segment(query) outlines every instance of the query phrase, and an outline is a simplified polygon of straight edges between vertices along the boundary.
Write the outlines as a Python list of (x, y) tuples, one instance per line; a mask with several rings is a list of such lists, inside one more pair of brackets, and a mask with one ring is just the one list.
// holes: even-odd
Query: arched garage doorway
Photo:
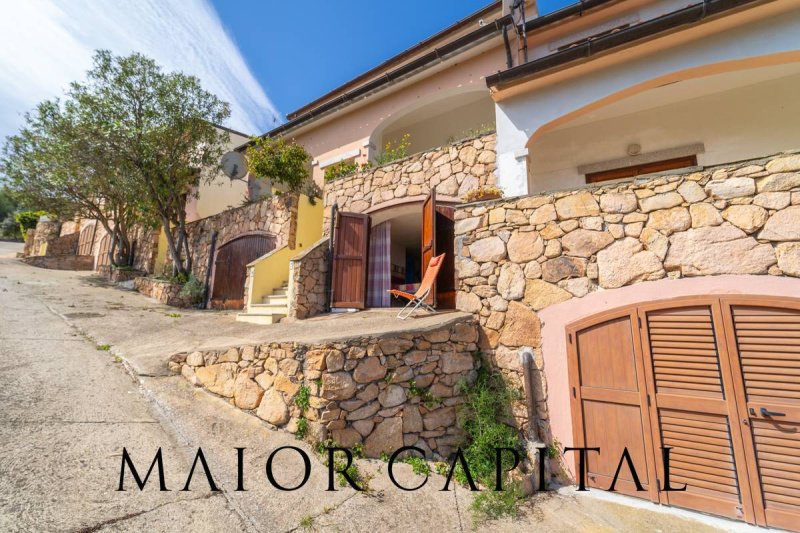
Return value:
[(244, 289), (246, 274), (246, 266), (251, 262), (274, 249), (276, 245), (276, 239), (274, 235), (266, 234), (251, 234), (238, 237), (220, 246), (216, 253), (214, 264), (212, 290), (209, 306), (214, 309), (242, 309), (244, 305)]
[[(763, 526), (796, 529), (800, 515), (800, 390), (800, 299), (746, 296), (696, 296), (624, 307), (581, 320), (566, 327), (574, 446), (601, 447), (601, 453), (588, 455), (587, 470), (589, 485), (607, 490), (625, 448), (629, 451), (644, 491), (637, 491), (630, 471), (624, 466), (617, 487), (622, 492), (648, 498), (653, 501), (741, 519)], [(686, 485), (686, 491), (665, 491), (667, 475), (662, 457), (663, 448), (670, 448), (669, 481), (674, 488)]]

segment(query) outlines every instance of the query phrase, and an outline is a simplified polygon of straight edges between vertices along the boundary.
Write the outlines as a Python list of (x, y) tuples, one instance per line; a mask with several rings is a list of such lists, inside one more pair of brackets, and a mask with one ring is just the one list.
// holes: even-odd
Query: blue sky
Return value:
[[(179, 70), (199, 76), (206, 88), (232, 104), (232, 116), (227, 126), (252, 134), (263, 133), (284, 119), (284, 115), (487, 4), (489, 0), (407, 0), (403, 2), (306, 0), (300, 1), (230, 0), (8, 0), (0, 4), (0, 139), (15, 132), (22, 122), (22, 114), (41, 100), (60, 95), (70, 81), (83, 78), (94, 49), (107, 48), (120, 55), (137, 51), (154, 58), (168, 70)], [(541, 0), (539, 4), (542, 14), (569, 4), (572, 0)]]

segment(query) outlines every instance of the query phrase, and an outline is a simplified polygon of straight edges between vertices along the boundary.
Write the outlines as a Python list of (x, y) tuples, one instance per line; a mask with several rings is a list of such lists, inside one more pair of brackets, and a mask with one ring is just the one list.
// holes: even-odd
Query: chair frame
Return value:
[[(398, 312), (397, 318), (404, 320), (412, 316), (415, 311), (421, 308), (432, 313), (436, 313), (436, 309), (424, 302), (430, 295), (439, 272), (441, 263), (444, 259), (445, 253), (439, 256), (433, 257), (430, 262), (439, 259), (439, 264), (435, 267), (437, 269), (430, 286), (425, 289), (421, 294), (418, 290), (414, 295), (405, 292), (392, 289), (388, 291), (396, 298), (404, 297), (410, 301)], [(434, 268), (430, 266), (429, 262), (429, 268)]]

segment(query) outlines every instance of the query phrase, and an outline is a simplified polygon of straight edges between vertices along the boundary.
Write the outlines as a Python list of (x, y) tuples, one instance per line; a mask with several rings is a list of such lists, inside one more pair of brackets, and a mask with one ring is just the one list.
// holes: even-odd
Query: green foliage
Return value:
[(407, 133), (402, 136), (400, 140), (394, 143), (390, 141), (385, 144), (382, 153), (375, 157), (375, 162), (378, 167), (404, 158), (409, 155), (408, 150), (410, 146), (410, 134)]
[[(473, 478), (482, 486), (489, 487), (494, 485), (496, 468), (496, 448), (514, 448), (522, 455), (524, 451), (523, 445), (517, 430), (504, 422), (513, 419), (511, 408), (512, 402), (518, 399), (518, 393), (508, 388), (501, 374), (490, 372), (485, 364), (479, 368), (476, 380), (471, 384), (465, 380), (459, 382), (455, 390), (465, 398), (458, 411), (458, 424), (467, 437), (463, 452)], [(521, 488), (514, 486), (510, 480), (506, 479), (504, 492), (485, 491), (481, 497), (474, 500), (472, 509), (475, 517), (495, 518), (499, 516), (506, 516), (515, 512), (517, 502), (521, 497)], [(459, 483), (466, 484), (466, 477), (459, 463), (453, 476)], [(504, 453), (503, 458), (503, 469), (511, 468), (513, 459), (510, 453)]]
[(166, 316), (172, 318), (180, 318), (181, 316), (181, 314), (177, 313), (167, 313)]
[(96, 348), (99, 351), (109, 351), (111, 347), (109, 344), (100, 344), (102, 345), (97, 345)]
[(300, 192), (309, 179), (310, 173), (310, 156), (302, 146), (293, 141), (288, 141), (282, 137), (259, 137), (253, 139), (251, 146), (247, 147), (246, 155), (249, 170), (256, 176), (269, 179), (274, 183), (280, 183), (286, 186), (290, 192)]
[(16, 201), (6, 187), (0, 187), (0, 238), (5, 239), (12, 239), (17, 240), (21, 237), (18, 232), (18, 225), (15, 219), (15, 213), (19, 207)]
[(294, 436), (298, 439), (302, 439), (305, 438), (308, 432), (308, 422), (307, 418), (302, 414), (298, 419), (297, 426), (297, 430)]
[(330, 166), (325, 169), (324, 177), (325, 181), (331, 181), (341, 177), (343, 177), (367, 170), (373, 166), (369, 162), (361, 164), (358, 163), (353, 160), (344, 160)]
[(557, 438), (554, 438), (552, 443), (547, 447), (547, 457), (551, 459), (555, 459), (559, 457), (561, 453), (562, 446), (560, 442)]
[(438, 474), (442, 476), (447, 476), (450, 466), (445, 462), (438, 462), (434, 463), (434, 471)]
[(15, 220), (18, 224), (21, 237), (24, 239), (28, 229), (35, 229), (38, 221), (41, 216), (49, 215), (47, 211), (39, 210), (37, 211), (22, 211), (15, 214)]
[(473, 128), (462, 131), (457, 138), (451, 138), (451, 144), (458, 141), (489, 134), (496, 132), (496, 125), (492, 123), (485, 123)]
[(429, 389), (422, 389), (417, 386), (415, 380), (411, 380), (409, 383), (408, 394), (413, 397), (419, 397), (423, 404), (428, 408), (434, 408), (442, 403), (442, 399), (432, 394)]
[(526, 496), (519, 481), (514, 481), (506, 484), (503, 491), (484, 491), (476, 495), (471, 504), (470, 508), (473, 514), (473, 521), (478, 522), (485, 520), (492, 520), (507, 517), (515, 517), (518, 513), (518, 503)]
[(186, 298), (194, 305), (201, 303), (203, 301), (204, 291), (204, 286), (202, 282), (197, 279), (194, 275), (190, 274), (188, 277), (187, 281), (184, 282), (179, 295), (182, 298)]
[(309, 387), (305, 385), (301, 385), (295, 397), (295, 403), (301, 410), (303, 412), (309, 407), (310, 403), (310, 398), (311, 392)]
[(363, 458), (364, 456), (364, 447), (363, 443), (359, 442), (352, 446), (351, 450), (355, 458)]
[(300, 520), (299, 527), (305, 529), (309, 529), (313, 526), (314, 520), (314, 518), (310, 515), (304, 515)]
[(410, 465), (411, 465), (413, 473), (421, 475), (427, 475), (432, 471), (427, 461), (421, 457), (415, 456), (409, 456), (402, 461)]
[(21, 239), (19, 232), (19, 226), (15, 219), (14, 213), (10, 213), (0, 221), (0, 239), (17, 240)]

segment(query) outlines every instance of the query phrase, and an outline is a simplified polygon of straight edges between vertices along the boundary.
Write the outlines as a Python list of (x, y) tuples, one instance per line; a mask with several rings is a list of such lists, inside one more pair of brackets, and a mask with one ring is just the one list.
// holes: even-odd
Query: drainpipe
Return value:
[(508, 25), (504, 23), (502, 32), (503, 34), (503, 39), (506, 51), (507, 68), (513, 68), (513, 60), (509, 38), (508, 33)]
[(219, 232), (215, 231), (212, 234), (206, 274), (205, 273), (204, 289), (203, 308), (207, 310), (210, 297), (210, 281), (213, 265), (218, 233)]
[(540, 440), (536, 418), (536, 410), (535, 406), (536, 398), (534, 380), (534, 356), (532, 348), (524, 347), (519, 350), (519, 357), (523, 370), (523, 378), (527, 411), (528, 415), (528, 438), (532, 440)]
[(332, 284), (333, 278), (333, 256), (334, 236), (336, 223), (336, 219), (338, 211), (338, 203), (334, 203), (331, 209), (331, 214), (329, 236), (329, 245), (327, 255), (328, 265), (328, 269), (326, 277), (327, 295), (325, 307), (326, 312), (330, 312), (332, 307), (333, 288)]

